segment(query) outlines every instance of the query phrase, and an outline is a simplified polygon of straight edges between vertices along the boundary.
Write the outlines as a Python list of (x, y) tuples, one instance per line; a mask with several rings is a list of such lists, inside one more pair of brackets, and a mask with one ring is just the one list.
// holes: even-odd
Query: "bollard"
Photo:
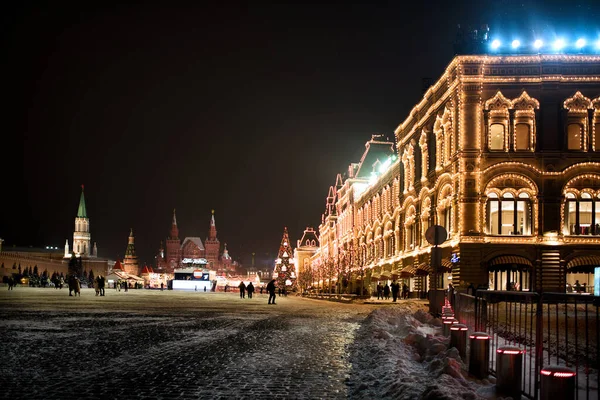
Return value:
[(540, 384), (541, 388), (541, 400), (547, 400), (552, 399), (571, 400), (575, 399), (576, 373), (573, 369), (567, 367), (554, 365), (546, 367), (541, 370), (541, 380)]
[(450, 326), (455, 323), (457, 323), (459, 322), (455, 320), (453, 316), (442, 320), (443, 324), (443, 335), (445, 336), (449, 336), (450, 334)]
[(504, 346), (497, 349), (496, 353), (496, 390), (498, 394), (509, 396), (515, 399), (519, 399), (521, 396), (522, 376), (523, 366), (523, 356), (524, 350), (514, 346)]
[(469, 374), (481, 379), (487, 378), (489, 369), (489, 350), (490, 336), (484, 332), (475, 332), (469, 336), (470, 338)]
[(450, 347), (456, 347), (463, 361), (466, 360), (466, 341), (468, 328), (466, 325), (457, 323), (450, 326)]

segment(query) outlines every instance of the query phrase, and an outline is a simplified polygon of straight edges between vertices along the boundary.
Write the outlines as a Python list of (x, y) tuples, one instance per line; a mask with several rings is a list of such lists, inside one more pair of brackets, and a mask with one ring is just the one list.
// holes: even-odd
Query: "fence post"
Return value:
[(543, 315), (542, 300), (543, 294), (537, 294), (536, 327), (536, 333), (535, 346), (536, 350), (535, 359), (535, 372), (534, 377), (535, 381), (534, 390), (534, 399), (537, 399), (540, 387), (540, 373), (543, 363)]

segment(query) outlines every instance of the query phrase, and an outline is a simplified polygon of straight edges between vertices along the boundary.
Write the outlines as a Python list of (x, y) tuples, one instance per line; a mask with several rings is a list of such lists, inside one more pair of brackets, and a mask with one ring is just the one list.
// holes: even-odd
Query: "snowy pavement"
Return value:
[(71, 297), (63, 290), (18, 287), (14, 291), (0, 290), (0, 386), (3, 399), (75, 399), (79, 398), (160, 399), (206, 399), (260, 397), (286, 399), (494, 399), (493, 382), (473, 380), (467, 376), (455, 349), (447, 350), (447, 340), (441, 334), (441, 324), (426, 314), (424, 301), (402, 301), (396, 304), (349, 304), (307, 299), (291, 296), (279, 298), (276, 305), (267, 305), (267, 295), (257, 295), (252, 299), (240, 299), (236, 293), (215, 293), (132, 290), (128, 292), (107, 291), (107, 297), (95, 297), (92, 289), (83, 289), (81, 297)]

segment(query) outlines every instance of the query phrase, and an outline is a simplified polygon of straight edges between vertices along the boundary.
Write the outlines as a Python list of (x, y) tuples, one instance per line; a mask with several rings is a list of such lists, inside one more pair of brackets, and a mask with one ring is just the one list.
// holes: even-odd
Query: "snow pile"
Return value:
[(356, 335), (356, 339), (349, 349), (352, 366), (351, 375), (348, 379), (349, 397), (356, 399), (371, 399), (376, 398), (440, 400), (493, 398), (490, 381), (475, 381), (467, 377), (466, 368), (455, 348), (448, 349), (448, 338), (443, 336), (441, 320), (435, 319), (423, 309), (423, 303), (409, 302), (403, 302), (397, 307), (387, 307), (376, 310), (368, 316)]

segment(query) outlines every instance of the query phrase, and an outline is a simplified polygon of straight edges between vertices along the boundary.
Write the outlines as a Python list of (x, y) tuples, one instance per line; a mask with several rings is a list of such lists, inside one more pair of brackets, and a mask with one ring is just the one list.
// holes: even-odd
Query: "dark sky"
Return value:
[(130, 227), (134, 229), (138, 254), (143, 262), (152, 263), (159, 244), (169, 233), (172, 209), (176, 207), (181, 237), (208, 235), (211, 208), (215, 210), (219, 240), (226, 242), (233, 258), (249, 264), (252, 251), (260, 259), (274, 258), (285, 225), (294, 244), (306, 226), (318, 227), (329, 187), (350, 162), (358, 161), (372, 132), (393, 136), (393, 131), (422, 96), (422, 78), (438, 79), (452, 58), (456, 26), (489, 24), (492, 33), (517, 33), (533, 27), (549, 33), (600, 35), (600, 2), (530, 1), (497, 1), (439, 2), (419, 1), (408, 7), (399, 2), (316, 6), (244, 4), (185, 6), (173, 2), (107, 6), (108, 2), (73, 4), (23, 2), (2, 12), (3, 79), (2, 176), (0, 235), (8, 246), (63, 246), (66, 238), (71, 243), (81, 184), (85, 184), (86, 202), (93, 240), (98, 243), (100, 257), (123, 258)]

